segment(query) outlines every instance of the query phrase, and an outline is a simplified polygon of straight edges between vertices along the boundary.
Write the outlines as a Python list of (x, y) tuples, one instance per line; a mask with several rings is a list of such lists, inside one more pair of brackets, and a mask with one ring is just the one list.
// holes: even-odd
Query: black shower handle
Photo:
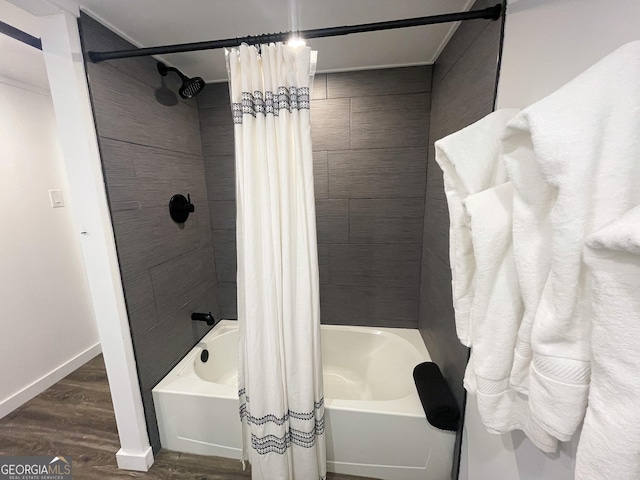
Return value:
[(195, 212), (195, 206), (191, 202), (189, 193), (186, 198), (182, 194), (177, 194), (170, 199), (169, 206), (170, 215), (173, 220), (178, 223), (184, 223), (188, 218), (190, 213)]

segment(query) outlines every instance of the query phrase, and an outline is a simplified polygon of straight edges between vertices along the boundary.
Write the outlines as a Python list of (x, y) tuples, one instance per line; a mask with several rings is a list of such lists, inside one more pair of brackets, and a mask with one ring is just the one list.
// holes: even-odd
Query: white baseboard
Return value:
[(147, 472), (155, 460), (154, 459), (152, 448), (150, 446), (143, 452), (136, 454), (129, 452), (124, 452), (121, 448), (116, 454), (117, 464), (119, 469), (141, 471)]
[(58, 382), (81, 366), (101, 353), (101, 344), (98, 342), (60, 366), (21, 390), (17, 392), (0, 403), (0, 419), (7, 415), (48, 388)]

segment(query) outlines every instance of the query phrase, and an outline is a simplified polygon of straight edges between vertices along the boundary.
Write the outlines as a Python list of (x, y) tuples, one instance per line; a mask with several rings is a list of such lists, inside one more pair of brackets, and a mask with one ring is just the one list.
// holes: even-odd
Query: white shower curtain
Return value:
[(226, 52), (234, 123), (236, 166), (237, 235), (238, 266), (239, 380), (240, 413), (243, 431), (243, 460), (250, 460), (253, 479), (318, 480), (326, 477), (324, 414), (320, 335), (319, 284), (315, 214), (312, 148), (310, 131), (309, 90), (315, 69), (315, 52), (304, 46), (294, 47), (278, 43), (256, 47), (244, 45)]

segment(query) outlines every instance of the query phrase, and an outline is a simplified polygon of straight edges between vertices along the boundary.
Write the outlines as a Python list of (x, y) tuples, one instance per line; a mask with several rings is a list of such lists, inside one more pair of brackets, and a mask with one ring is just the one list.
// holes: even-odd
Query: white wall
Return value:
[[(520, 0), (510, 2), (507, 11), (504, 46), (497, 101), (497, 108), (514, 107), (524, 108), (551, 93), (621, 45), (640, 38), (640, 0)], [(479, 421), (475, 397), (468, 397), (466, 413), (460, 478), (464, 480), (569, 480), (573, 478), (577, 437), (571, 442), (561, 445), (558, 453), (553, 455), (543, 454), (519, 432), (502, 435), (490, 435)]]
[[(71, 205), (51, 97), (46, 87), (46, 73), (42, 52), (1, 35), (0, 89), (0, 216), (0, 350), (0, 418), (65, 376), (100, 351), (97, 330)], [(48, 189), (62, 190), (66, 207), (52, 209)], [(4, 15), (1, 20), (11, 23)]]
[(511, 107), (525, 107), (548, 95), (623, 44), (640, 39), (640, 0), (520, 0), (508, 3), (504, 45), (497, 101), (498, 108)]

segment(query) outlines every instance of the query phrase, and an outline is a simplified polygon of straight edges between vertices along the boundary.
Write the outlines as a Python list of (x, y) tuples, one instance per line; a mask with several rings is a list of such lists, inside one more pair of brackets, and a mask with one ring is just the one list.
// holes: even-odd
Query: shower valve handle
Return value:
[(185, 196), (180, 194), (178, 194), (173, 196), (170, 200), (169, 205), (170, 215), (173, 220), (178, 223), (184, 223), (188, 218), (190, 213), (195, 212), (195, 207), (191, 202), (189, 193), (186, 198)]

